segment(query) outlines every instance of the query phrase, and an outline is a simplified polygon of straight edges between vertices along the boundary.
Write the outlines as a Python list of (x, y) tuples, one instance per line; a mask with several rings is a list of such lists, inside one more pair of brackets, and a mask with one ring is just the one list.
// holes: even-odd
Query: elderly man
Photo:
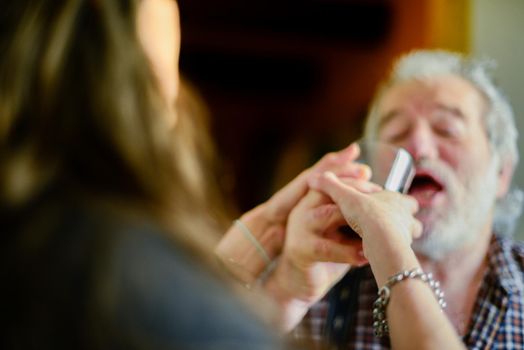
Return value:
[[(454, 53), (439, 51), (418, 51), (401, 58), (373, 101), (365, 128), (365, 137), (383, 141), (406, 148), (415, 160), (416, 172), (409, 194), (417, 200), (419, 209), (415, 216), (423, 225), (422, 235), (413, 241), (412, 248), (423, 271), (432, 273), (439, 282), (448, 306), (444, 310), (449, 321), (466, 346), (473, 349), (498, 348), (524, 348), (524, 244), (510, 240), (515, 220), (520, 213), (522, 195), (520, 191), (510, 189), (512, 175), (518, 160), (517, 134), (510, 105), (488, 75), (489, 62), (473, 60)], [(243, 217), (261, 243), (257, 250), (266, 249), (272, 257), (281, 254), (270, 275), (265, 273), (263, 287), (281, 306), (283, 327), (288, 330), (294, 328), (294, 336), (328, 342), (341, 348), (381, 349), (391, 347), (388, 337), (375, 337), (372, 312), (377, 295), (376, 269), (372, 270), (366, 263), (366, 240), (362, 254), (357, 243), (348, 242), (329, 231), (334, 222), (332, 211), (324, 209), (313, 211), (302, 203), (312, 200), (307, 195), (299, 199), (290, 195), (285, 203), (293, 203), (294, 207), (280, 225), (280, 244), (266, 234), (261, 235), (249, 215)], [(244, 266), (252, 266), (255, 254), (250, 254)], [(373, 236), (372, 231), (365, 237), (368, 243)], [(362, 192), (374, 192), (360, 186)], [(403, 295), (392, 293), (392, 299)], [(326, 203), (319, 201), (319, 208)], [(285, 227), (285, 240), (282, 232)]]
[[(427, 52), (422, 51), (410, 54), (400, 59), (387, 82), (383, 85), (372, 104), (365, 129), (366, 136), (404, 147), (413, 156), (416, 166), (416, 174), (409, 194), (417, 199), (420, 208), (416, 216), (423, 224), (423, 235), (414, 241), (413, 248), (424, 270), (436, 276), (445, 292), (447, 304), (445, 313), (468, 348), (524, 348), (524, 244), (512, 241), (508, 236), (520, 211), (522, 196), (518, 190), (510, 191), (510, 183), (518, 157), (516, 142), (517, 134), (510, 105), (492, 82), (487, 73), (488, 63), (466, 59), (458, 55), (441, 51)], [(370, 348), (389, 348), (388, 338), (374, 338), (371, 312), (377, 289), (368, 266), (351, 270), (323, 300), (312, 307), (302, 326), (317, 337), (326, 335), (341, 347)]]

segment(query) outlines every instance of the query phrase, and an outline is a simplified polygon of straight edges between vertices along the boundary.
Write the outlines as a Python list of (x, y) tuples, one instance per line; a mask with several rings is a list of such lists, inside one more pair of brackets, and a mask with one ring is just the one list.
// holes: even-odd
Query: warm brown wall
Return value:
[(201, 90), (213, 117), (213, 129), (224, 160), (229, 189), (241, 209), (245, 210), (266, 198), (272, 190), (284, 183), (323, 152), (343, 146), (358, 137), (368, 103), (379, 81), (385, 74), (393, 58), (404, 52), (416, 48), (443, 46), (456, 49), (466, 50), (468, 41), (467, 1), (441, 0), (304, 0), (300, 1), (238, 0), (181, 0), (180, 4), (183, 30), (182, 71)]

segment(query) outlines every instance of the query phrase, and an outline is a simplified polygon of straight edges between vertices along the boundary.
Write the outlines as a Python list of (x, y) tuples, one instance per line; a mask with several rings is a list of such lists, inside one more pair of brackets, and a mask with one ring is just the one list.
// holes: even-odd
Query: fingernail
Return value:
[(324, 176), (331, 179), (335, 180), (339, 178), (337, 176), (334, 172), (330, 171), (326, 171), (325, 173), (324, 171)]
[(369, 172), (367, 167), (361, 166), (360, 168), (359, 166), (355, 172), (355, 176), (361, 178), (366, 178), (370, 177), (368, 175)]

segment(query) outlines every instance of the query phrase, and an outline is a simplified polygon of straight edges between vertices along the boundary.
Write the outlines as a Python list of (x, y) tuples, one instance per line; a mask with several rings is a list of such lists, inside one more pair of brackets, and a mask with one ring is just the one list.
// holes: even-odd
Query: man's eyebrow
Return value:
[[(464, 120), (465, 116), (461, 109), (454, 107), (442, 104), (437, 104), (435, 109), (449, 113), (452, 116)], [(402, 110), (394, 109), (385, 114), (380, 120), (378, 124), (378, 131), (387, 124), (393, 119), (402, 113)]]
[(465, 119), (465, 115), (464, 114), (459, 108), (441, 104), (439, 104), (436, 106), (438, 110), (444, 111), (457, 118), (461, 119)]
[(385, 114), (380, 120), (378, 124), (377, 130), (379, 130), (383, 127), (398, 115), (401, 114), (401, 111), (394, 109)]

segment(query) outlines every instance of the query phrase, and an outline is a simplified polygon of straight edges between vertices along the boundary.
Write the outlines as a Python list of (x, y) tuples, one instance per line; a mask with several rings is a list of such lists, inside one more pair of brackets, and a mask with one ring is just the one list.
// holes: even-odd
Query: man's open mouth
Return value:
[(445, 187), (440, 179), (430, 172), (422, 170), (417, 170), (417, 171), (410, 187), (408, 193), (417, 199), (420, 205), (423, 206), (429, 204), (437, 194), (444, 191)]

